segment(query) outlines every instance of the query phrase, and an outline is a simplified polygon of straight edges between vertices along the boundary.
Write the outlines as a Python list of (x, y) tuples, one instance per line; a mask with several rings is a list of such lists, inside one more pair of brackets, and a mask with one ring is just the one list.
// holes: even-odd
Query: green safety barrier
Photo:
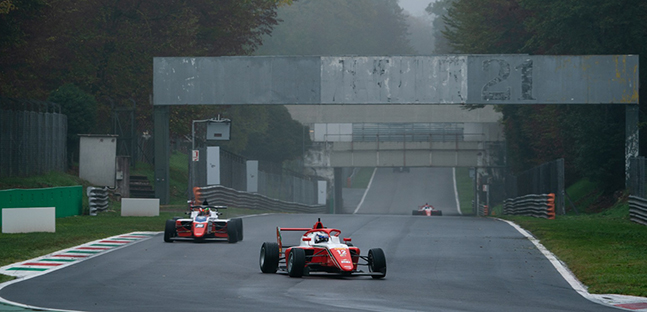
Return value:
[[(0, 209), (9, 208), (49, 207), (55, 207), (56, 215), (57, 218), (78, 215), (82, 214), (82, 208), (83, 188), (80, 184), (79, 186), (61, 187), (34, 189), (20, 189), (0, 190)], [(2, 217), (0, 213), (0, 226), (2, 221)]]

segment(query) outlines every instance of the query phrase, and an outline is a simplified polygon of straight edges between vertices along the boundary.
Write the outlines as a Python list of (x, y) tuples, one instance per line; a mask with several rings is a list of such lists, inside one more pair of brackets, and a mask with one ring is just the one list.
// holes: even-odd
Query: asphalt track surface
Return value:
[[(80, 311), (281, 311), (301, 309), (321, 311), (331, 310), (360, 311), (620, 311), (618, 309), (591, 302), (574, 291), (552, 265), (532, 243), (507, 223), (493, 219), (451, 214), (451, 207), (443, 207), (443, 217), (411, 216), (411, 207), (394, 204), (378, 206), (379, 200), (358, 210), (358, 214), (323, 215), (291, 214), (271, 214), (244, 218), (245, 240), (236, 244), (217, 242), (196, 243), (190, 242), (164, 243), (161, 235), (38, 277), (12, 284), (0, 290), (0, 298), (40, 307)], [(387, 260), (387, 277), (381, 280), (364, 277), (309, 276), (295, 279), (281, 274), (264, 274), (259, 271), (258, 258), (262, 242), (275, 240), (275, 227), (310, 227), (320, 216), (325, 226), (342, 229), (342, 237), (350, 237), (365, 255), (369, 248), (379, 247), (384, 250)], [(410, 173), (384, 173), (384, 178), (376, 175), (376, 179), (402, 179)], [(374, 200), (373, 196), (394, 196), (385, 192), (370, 195), (370, 190), (364, 203)], [(433, 189), (423, 198), (431, 203), (435, 198)], [(418, 181), (414, 185), (437, 185), (430, 182)], [(386, 209), (373, 213), (368, 207)], [(411, 200), (420, 200), (415, 194)]]
[(442, 211), (444, 215), (459, 215), (454, 191), (453, 172), (452, 168), (410, 168), (410, 172), (395, 172), (390, 168), (378, 168), (375, 173), (367, 194), (356, 213), (361, 214), (398, 214), (411, 215), (413, 210), (427, 203)]

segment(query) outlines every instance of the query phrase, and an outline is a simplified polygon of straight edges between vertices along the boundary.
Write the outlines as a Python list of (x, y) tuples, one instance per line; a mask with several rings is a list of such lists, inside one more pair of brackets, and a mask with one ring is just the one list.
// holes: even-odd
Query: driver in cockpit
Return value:
[(315, 243), (317, 243), (328, 242), (329, 238), (328, 234), (324, 233), (317, 233), (315, 236)]

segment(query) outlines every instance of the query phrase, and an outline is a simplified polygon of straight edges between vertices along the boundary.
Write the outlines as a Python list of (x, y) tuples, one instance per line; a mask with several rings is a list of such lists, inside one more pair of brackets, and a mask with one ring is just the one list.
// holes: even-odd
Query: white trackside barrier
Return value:
[(155, 198), (155, 199), (128, 198), (127, 198), (121, 198), (121, 216), (159, 216), (159, 199)]
[(2, 233), (19, 233), (42, 232), (55, 232), (55, 207), (36, 207), (32, 208), (6, 208), (2, 209)]

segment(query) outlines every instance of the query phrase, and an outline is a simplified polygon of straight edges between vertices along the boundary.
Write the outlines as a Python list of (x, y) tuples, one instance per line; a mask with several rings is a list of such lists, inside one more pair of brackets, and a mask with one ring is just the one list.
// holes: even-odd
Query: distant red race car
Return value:
[[(384, 253), (381, 248), (371, 248), (366, 256), (361, 256), (359, 248), (352, 246), (350, 238), (344, 238), (342, 243), (339, 238), (341, 230), (325, 228), (319, 219), (312, 228), (283, 228), (277, 227), (277, 243), (271, 242), (264, 242), (261, 248), (259, 262), (262, 273), (286, 273), (291, 277), (299, 277), (317, 272), (332, 273), (348, 276), (370, 276), (376, 279), (384, 278), (386, 274), (386, 261)], [(282, 233), (288, 231), (301, 231), (306, 232), (301, 236), (299, 245), (293, 246), (287, 246), (283, 245)], [(359, 265), (367, 265), (369, 271), (365, 272), (358, 269)]]
[(166, 221), (164, 237), (164, 242), (172, 242), (175, 240), (188, 240), (203, 241), (209, 239), (225, 239), (230, 243), (235, 243), (243, 240), (243, 226), (242, 219), (238, 218), (228, 219), (220, 219), (219, 217), (222, 213), (217, 209), (226, 209), (226, 206), (215, 206), (209, 205), (206, 201), (199, 205), (195, 205), (195, 201), (189, 201), (188, 218), (176, 218)]
[(436, 216), (442, 216), (442, 211), (440, 210), (435, 209), (432, 205), (426, 204), (422, 206), (421, 206), (416, 210), (412, 210), (412, 215), (417, 215)]

